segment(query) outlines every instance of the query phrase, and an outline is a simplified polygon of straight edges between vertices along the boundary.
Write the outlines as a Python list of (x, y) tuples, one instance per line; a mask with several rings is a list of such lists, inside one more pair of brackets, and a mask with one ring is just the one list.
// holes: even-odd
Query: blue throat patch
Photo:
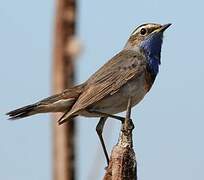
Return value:
[(151, 73), (156, 76), (159, 71), (159, 66), (161, 62), (160, 63), (161, 51), (162, 42), (163, 38), (163, 34), (161, 33), (156, 33), (158, 34), (154, 34), (146, 39), (140, 44), (140, 49), (141, 47), (144, 51), (145, 55), (147, 58), (148, 63), (148, 67)]

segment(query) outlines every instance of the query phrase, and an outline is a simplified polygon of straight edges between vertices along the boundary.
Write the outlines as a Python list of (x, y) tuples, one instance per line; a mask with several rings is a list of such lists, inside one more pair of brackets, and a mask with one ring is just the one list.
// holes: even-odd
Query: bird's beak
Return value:
[(164, 32), (170, 25), (171, 27), (171, 23), (167, 24), (165, 24), (161, 26), (158, 30), (158, 32)]

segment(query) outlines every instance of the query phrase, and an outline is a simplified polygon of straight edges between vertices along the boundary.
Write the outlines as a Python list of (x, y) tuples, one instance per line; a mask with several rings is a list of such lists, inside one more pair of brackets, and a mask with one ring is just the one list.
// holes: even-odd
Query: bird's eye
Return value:
[(140, 31), (141, 36), (142, 35), (145, 35), (147, 31), (145, 28), (142, 28)]

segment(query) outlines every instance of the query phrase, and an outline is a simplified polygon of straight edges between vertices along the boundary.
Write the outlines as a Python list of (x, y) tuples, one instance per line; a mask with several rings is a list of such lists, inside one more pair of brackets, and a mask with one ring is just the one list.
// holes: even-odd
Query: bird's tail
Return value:
[(70, 110), (83, 90), (84, 84), (77, 86), (70, 88), (66, 90), (61, 93), (51, 96), (36, 103), (22, 107), (6, 113), (6, 115), (8, 115), (10, 120), (15, 120), (29, 116), (40, 113), (55, 112), (66, 112)]
[(33, 105), (28, 105), (17, 109), (9, 112), (5, 114), (8, 115), (10, 120), (14, 120), (22, 118), (33, 115), (33, 114), (37, 114), (35, 112), (36, 107), (37, 109), (37, 104), (31, 104)]

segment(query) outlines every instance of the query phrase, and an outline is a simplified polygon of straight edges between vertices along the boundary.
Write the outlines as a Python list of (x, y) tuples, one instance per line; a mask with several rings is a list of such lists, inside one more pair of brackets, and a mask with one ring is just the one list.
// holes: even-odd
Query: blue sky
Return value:
[[(203, 79), (204, 75), (203, 44), (204, 37), (203, 8), (204, 4), (202, 0), (188, 1), (164, 1), (160, 0), (144, 1), (90, 1), (80, 0), (78, 4), (78, 28), (77, 33), (83, 45), (83, 51), (81, 55), (76, 61), (76, 69), (77, 83), (83, 82), (95, 71), (123, 47), (129, 35), (136, 26), (146, 22), (167, 23), (174, 24), (166, 31), (162, 51), (162, 63), (159, 74), (151, 91), (139, 105), (134, 108), (133, 117), (136, 128), (134, 132), (134, 146), (136, 151), (138, 163), (138, 175), (141, 180), (150, 179), (164, 180), (179, 179), (191, 180), (204, 178), (203, 172), (204, 160), (204, 146), (203, 137), (204, 117), (203, 113), (204, 101), (203, 95), (204, 89)], [(9, 180), (33, 180), (40, 179), (49, 180), (52, 176), (52, 123), (49, 115), (38, 115), (16, 122), (6, 121), (5, 112), (22, 105), (27, 105), (51, 94), (51, 67), (54, 18), (54, 2), (46, 0), (42, 1), (38, 0), (32, 1), (21, 0), (17, 1), (0, 1), (0, 47), (1, 51), (0, 56), (0, 77), (1, 87), (0, 100), (0, 179)], [(104, 173), (105, 160), (95, 131), (96, 119), (78, 118), (77, 123), (77, 175), (79, 180), (90, 179), (101, 179)], [(120, 124), (110, 119), (105, 128), (105, 139), (108, 145), (108, 151), (117, 141)], [(90, 174), (95, 167), (95, 174)]]

